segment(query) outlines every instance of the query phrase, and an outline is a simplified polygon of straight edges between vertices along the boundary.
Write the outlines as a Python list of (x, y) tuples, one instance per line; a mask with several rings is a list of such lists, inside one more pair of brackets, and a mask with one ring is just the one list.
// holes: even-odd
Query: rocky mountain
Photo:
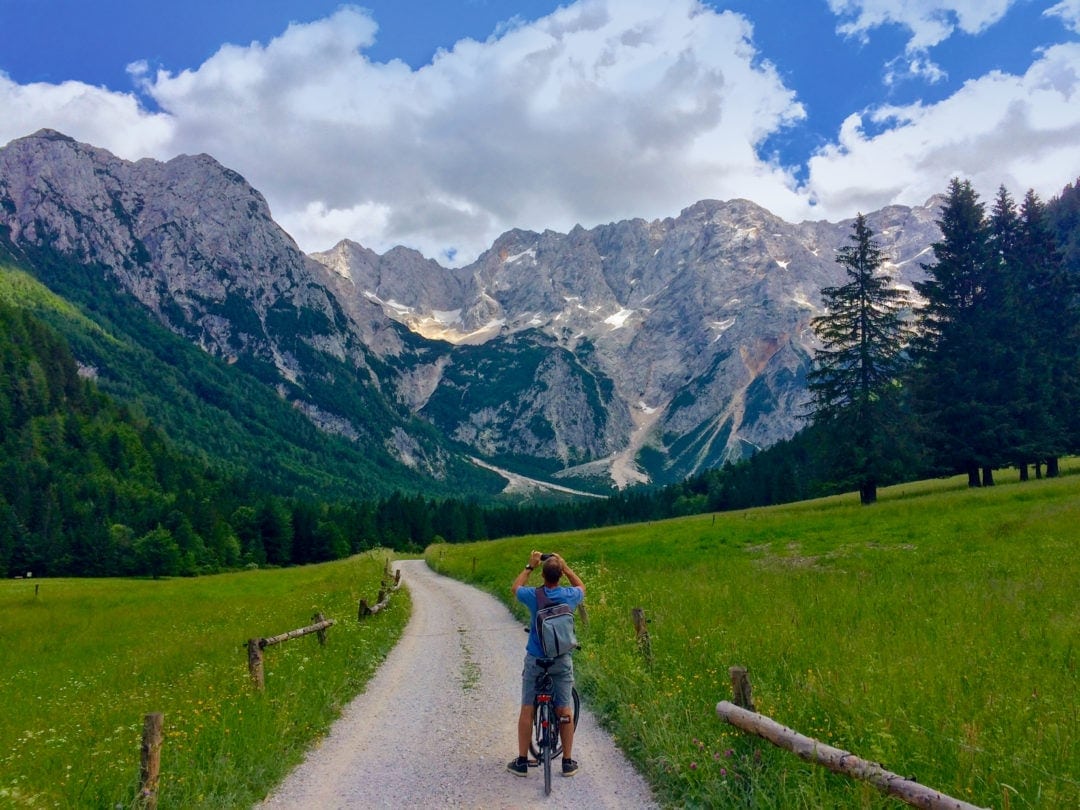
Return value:
[[(264, 198), (239, 175), (205, 155), (181, 156), (164, 163), (147, 159), (132, 163), (47, 129), (0, 148), (0, 240), (32, 264), (52, 255), (95, 269), (113, 285), (139, 301), (159, 322), (216, 357), (247, 371), (319, 426), (364, 447), (379, 463), (409, 467), (425, 477), (445, 479), (457, 456), (437, 438), (414, 429), (410, 415), (396, 404), (372, 364), (382, 366), (333, 295), (317, 278), (322, 271), (273, 220)], [(388, 331), (409, 332), (378, 314)]]
[[(620, 486), (641, 481), (671, 481), (787, 438), (799, 428), (814, 340), (808, 321), (820, 311), (820, 289), (842, 280), (834, 253), (850, 239), (851, 222), (790, 224), (748, 201), (701, 201), (670, 220), (632, 220), (568, 233), (511, 231), (469, 267), (447, 270), (402, 248), (380, 257), (347, 240), (314, 257), (332, 273), (327, 280), (347, 309), (363, 302), (378, 304), (384, 314), (423, 336), (456, 347), (411, 370), (424, 384), (398, 390), (410, 408), (483, 456), (529, 458), (560, 478), (594, 476)], [(938, 234), (934, 199), (921, 208), (890, 207), (867, 217), (889, 259), (887, 269), (897, 285), (910, 289)]]
[[(469, 455), (518, 473), (601, 490), (643, 481), (668, 482), (790, 436), (798, 429), (813, 341), (808, 320), (820, 311), (820, 288), (841, 281), (834, 251), (850, 237), (851, 222), (788, 224), (748, 201), (701, 201), (672, 218), (650, 222), (635, 220), (564, 233), (508, 231), (471, 266), (447, 269), (404, 247), (379, 255), (349, 241), (308, 257), (272, 219), (264, 198), (235, 173), (205, 155), (128, 162), (54, 132), (43, 131), (0, 148), (0, 237), (15, 254), (49, 251), (95, 267), (171, 329), (213, 355), (247, 369), (319, 425), (421, 474), (444, 480)], [(897, 285), (910, 286), (937, 235), (935, 201), (918, 208), (891, 207), (868, 215)]]

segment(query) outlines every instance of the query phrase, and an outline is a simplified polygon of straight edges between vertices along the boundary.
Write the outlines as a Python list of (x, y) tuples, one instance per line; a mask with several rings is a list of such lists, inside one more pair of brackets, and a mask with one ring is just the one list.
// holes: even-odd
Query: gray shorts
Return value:
[[(574, 684), (572, 656), (568, 654), (555, 659), (555, 664), (550, 667), (548, 671), (552, 678), (554, 685), (554, 702), (556, 707), (572, 707), (572, 688)], [(543, 671), (536, 663), (537, 659), (533, 656), (526, 654), (522, 676), (522, 706), (530, 706), (534, 705), (536, 694), (536, 679)]]

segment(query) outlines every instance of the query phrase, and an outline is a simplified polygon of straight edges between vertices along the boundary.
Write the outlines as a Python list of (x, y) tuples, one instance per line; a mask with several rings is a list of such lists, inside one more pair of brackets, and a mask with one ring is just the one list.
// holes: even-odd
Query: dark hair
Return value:
[(561, 578), (562, 574), (562, 565), (560, 560), (554, 557), (552, 557), (544, 561), (542, 569), (543, 578), (546, 584), (553, 585), (557, 584)]

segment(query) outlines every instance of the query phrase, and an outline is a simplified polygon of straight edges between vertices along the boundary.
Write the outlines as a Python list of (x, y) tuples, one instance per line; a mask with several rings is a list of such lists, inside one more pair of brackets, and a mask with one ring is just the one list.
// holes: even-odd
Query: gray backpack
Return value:
[(537, 605), (536, 624), (537, 633), (546, 658), (556, 658), (569, 653), (578, 647), (574, 623), (574, 612), (570, 605), (563, 603), (555, 603), (547, 595), (543, 586), (536, 588)]

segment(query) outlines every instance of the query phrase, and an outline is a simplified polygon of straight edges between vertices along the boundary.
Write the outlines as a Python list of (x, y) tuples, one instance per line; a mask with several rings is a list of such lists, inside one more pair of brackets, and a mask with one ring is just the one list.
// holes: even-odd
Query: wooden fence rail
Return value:
[(365, 599), (360, 599), (358, 605), (358, 621), (367, 616), (376, 614), (388, 607), (391, 594), (401, 587), (401, 572), (399, 568), (391, 575), (388, 561), (384, 574), (384, 579), (375, 604), (369, 606)]
[(273, 645), (281, 643), (285, 641), (313, 633), (320, 633), (334, 624), (336, 622), (332, 619), (319, 621), (312, 625), (294, 630), (273, 637), (257, 639), (257, 642), (260, 648), (264, 648)]
[(263, 651), (266, 647), (282, 643), (286, 641), (314, 633), (318, 634), (320, 644), (325, 646), (326, 638), (326, 630), (336, 622), (332, 619), (326, 620), (320, 612), (312, 617), (314, 624), (270, 637), (252, 638), (246, 642), (249, 673), (254, 687), (261, 692), (265, 687), (265, 681), (263, 661)]
[[(914, 806), (931, 810), (985, 810), (977, 806), (949, 796), (885, 769), (880, 765), (860, 758), (849, 752), (833, 747), (783, 726), (770, 718), (728, 701), (722, 701), (716, 705), (717, 715), (723, 720), (743, 730), (760, 736), (777, 746), (794, 753), (804, 760), (821, 765), (833, 771), (867, 781), (886, 793), (897, 797)], [(732, 682), (736, 682), (735, 670), (741, 670), (741, 682), (745, 687), (745, 695), (749, 697), (749, 681), (745, 677), (745, 669), (732, 667)], [(742, 697), (736, 687), (736, 702)]]

